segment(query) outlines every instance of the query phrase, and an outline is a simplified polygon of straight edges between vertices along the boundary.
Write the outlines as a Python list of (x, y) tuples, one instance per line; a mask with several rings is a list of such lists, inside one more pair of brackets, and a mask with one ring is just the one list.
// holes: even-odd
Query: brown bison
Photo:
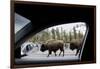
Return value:
[(48, 41), (44, 44), (41, 45), (40, 51), (44, 52), (44, 51), (48, 50), (48, 52), (49, 52), (47, 57), (49, 57), (50, 53), (51, 55), (53, 51), (54, 52), (56, 57), (57, 54), (56, 53), (57, 50), (60, 50), (59, 57), (62, 51), (63, 53), (63, 57), (64, 55), (64, 45), (63, 41), (59, 40), (50, 40)]
[[(70, 43), (70, 49), (72, 50), (77, 49), (76, 54), (74, 55), (78, 56), (76, 55), (81, 51), (82, 45), (82, 41), (80, 40), (81, 41), (77, 40)], [(79, 55), (80, 57), (80, 54)]]

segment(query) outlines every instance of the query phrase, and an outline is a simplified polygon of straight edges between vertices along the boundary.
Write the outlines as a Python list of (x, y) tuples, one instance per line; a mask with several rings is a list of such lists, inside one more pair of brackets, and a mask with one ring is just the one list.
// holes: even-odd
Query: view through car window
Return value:
[(87, 28), (86, 29), (86, 24), (83, 22), (78, 22), (74, 23), (70, 23), (58, 25), (53, 26), (45, 29), (32, 36), (32, 37), (28, 39), (22, 44), (21, 45), (21, 55), (26, 55), (22, 57), (20, 58), (22, 59), (16, 59), (16, 61), (52, 61), (57, 60), (55, 61), (60, 60), (79, 60), (80, 53), (82, 52), (83, 43), (85, 36)]

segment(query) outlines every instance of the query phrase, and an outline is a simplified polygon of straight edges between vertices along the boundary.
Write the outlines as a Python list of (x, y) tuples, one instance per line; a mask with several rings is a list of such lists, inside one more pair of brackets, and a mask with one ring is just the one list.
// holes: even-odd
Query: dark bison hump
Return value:
[(71, 43), (70, 46), (71, 51), (72, 50), (81, 48), (80, 47), (80, 44), (75, 43)]
[(47, 48), (50, 50), (56, 50), (64, 48), (63, 47), (63, 42), (59, 40), (55, 41), (49, 41), (47, 44)]

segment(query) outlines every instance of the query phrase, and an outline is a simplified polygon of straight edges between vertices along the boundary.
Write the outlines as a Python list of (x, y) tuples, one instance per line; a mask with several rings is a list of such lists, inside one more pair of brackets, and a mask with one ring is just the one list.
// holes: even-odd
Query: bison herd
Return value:
[[(64, 55), (64, 47), (68, 48), (67, 47), (66, 43), (65, 43), (61, 40), (50, 40), (46, 42), (47, 43), (41, 44), (41, 46), (40, 51), (44, 52), (44, 51), (48, 50), (48, 54), (47, 57), (49, 57), (50, 53), (51, 55), (53, 51), (55, 54), (55, 56), (57, 56), (56, 52), (58, 51), (56, 50), (60, 50), (59, 57), (63, 51), (63, 57)], [(70, 44), (70, 47), (68, 47), (72, 50), (75, 50), (76, 48), (76, 54), (74, 55), (78, 56), (77, 55), (81, 50), (82, 46), (82, 42), (78, 41), (76, 41), (68, 43)]]
[[(77, 55), (81, 50), (82, 46), (82, 42), (80, 41), (75, 41), (67, 43), (64, 43), (63, 40), (49, 40), (44, 43), (38, 44), (40, 45), (36, 44), (35, 45), (31, 43), (30, 44), (32, 45), (29, 45), (29, 42), (28, 45), (27, 44), (25, 48), (27, 48), (24, 50), (29, 50), (35, 47), (39, 47), (39, 51), (41, 51), (41, 53), (47, 51), (48, 51), (48, 53), (47, 57), (49, 57), (52, 53), (53, 51), (55, 56), (59, 55), (60, 57), (61, 53), (63, 57), (64, 55), (65, 50), (64, 52), (65, 48), (68, 48), (69, 45), (69, 49), (73, 51), (73, 50), (77, 49), (76, 50), (75, 56), (77, 56)], [(59, 54), (57, 54), (57, 51), (60, 50)], [(32, 48), (32, 46), (33, 46), (33, 47)], [(80, 55), (80, 54), (79, 53), (79, 55)]]

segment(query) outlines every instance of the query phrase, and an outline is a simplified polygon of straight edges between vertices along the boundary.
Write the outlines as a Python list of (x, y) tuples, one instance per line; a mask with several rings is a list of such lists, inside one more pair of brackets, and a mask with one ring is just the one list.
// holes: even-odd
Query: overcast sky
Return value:
[[(62, 26), (63, 30), (65, 30), (67, 32), (71, 31), (72, 33), (73, 31), (73, 27), (76, 27), (78, 24), (79, 27), (76, 28), (77, 32), (80, 30), (82, 32), (84, 33), (82, 34), (85, 34), (86, 28), (86, 24), (83, 22), (75, 22), (77, 23), (72, 23), (66, 24), (58, 25), (48, 28), (49, 30), (59, 28), (60, 30)], [(83, 26), (80, 27), (81, 24)]]

